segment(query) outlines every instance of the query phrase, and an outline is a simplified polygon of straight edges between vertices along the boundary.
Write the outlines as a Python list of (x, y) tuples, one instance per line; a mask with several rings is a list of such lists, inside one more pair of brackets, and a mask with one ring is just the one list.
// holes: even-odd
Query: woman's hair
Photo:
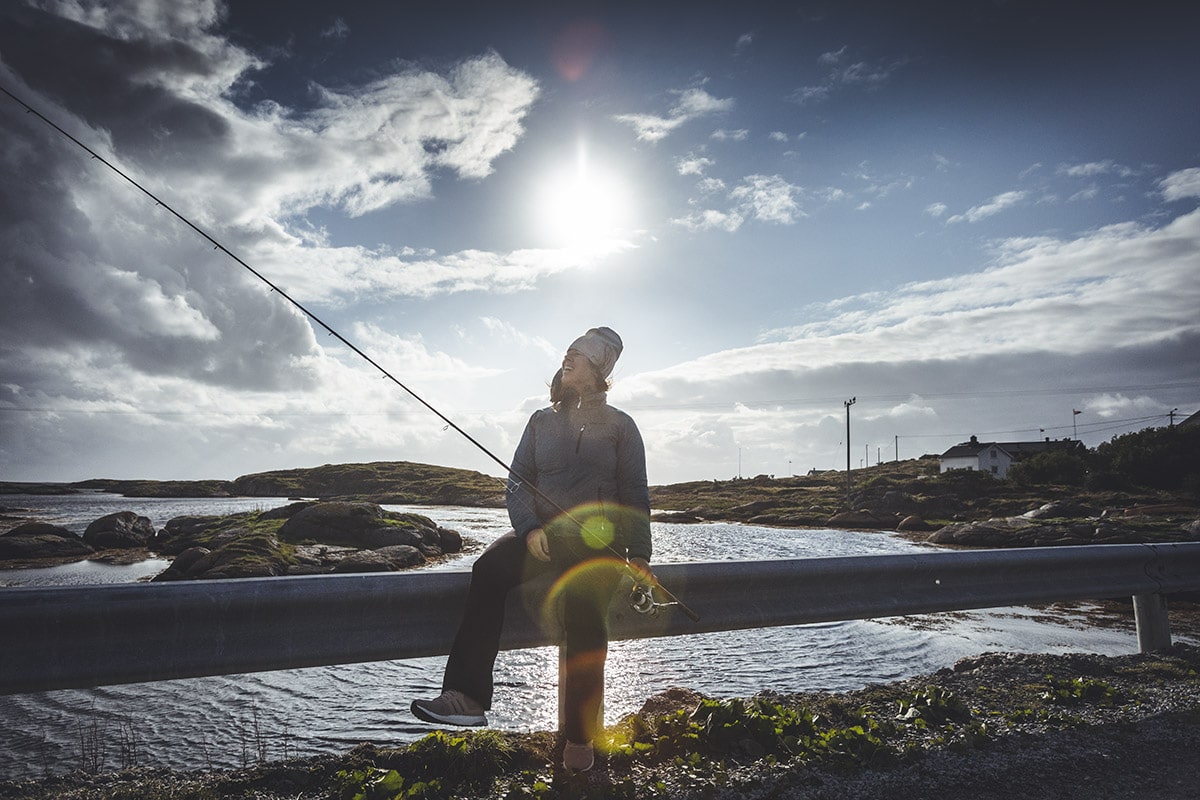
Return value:
[[(550, 401), (556, 408), (561, 403), (569, 400), (578, 399), (577, 395), (572, 391), (564, 388), (562, 384), (563, 372), (561, 367), (553, 377), (550, 383)], [(591, 362), (587, 361), (588, 368), (593, 378), (594, 391), (606, 391), (610, 388), (612, 383), (611, 379), (605, 379)]]

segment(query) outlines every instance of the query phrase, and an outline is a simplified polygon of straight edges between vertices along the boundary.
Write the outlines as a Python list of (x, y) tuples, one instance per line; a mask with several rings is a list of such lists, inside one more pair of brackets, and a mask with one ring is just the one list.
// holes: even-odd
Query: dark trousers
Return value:
[(459, 690), (490, 710), (493, 697), (493, 671), (503, 624), (507, 592), (525, 582), (549, 573), (558, 576), (546, 603), (561, 603), (564, 633), (563, 654), (565, 660), (562, 714), (566, 739), (579, 743), (591, 741), (599, 729), (608, 639), (607, 614), (609, 603), (621, 576), (621, 563), (611, 558), (582, 563), (574, 562), (570, 554), (556, 552), (555, 543), (551, 542), (552, 562), (540, 562), (528, 553), (524, 539), (511, 532), (497, 539), (474, 563), (465, 612), (449, 656), (442, 688)]

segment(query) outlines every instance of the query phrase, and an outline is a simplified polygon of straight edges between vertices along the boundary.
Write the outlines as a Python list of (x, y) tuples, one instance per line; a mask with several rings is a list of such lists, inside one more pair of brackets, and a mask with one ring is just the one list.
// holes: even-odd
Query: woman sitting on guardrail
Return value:
[(551, 406), (532, 414), (512, 461), (506, 504), (514, 530), (496, 540), (474, 563), (465, 612), (447, 662), (441, 695), (433, 700), (413, 700), (412, 712), (428, 722), (465, 726), (486, 725), (493, 694), (493, 667), (498, 652), (507, 591), (547, 572), (556, 577), (549, 602), (560, 600), (565, 634), (562, 712), (565, 738), (564, 767), (577, 771), (589, 770), (594, 763), (593, 740), (599, 728), (608, 640), (607, 610), (624, 570), (631, 567), (638, 583), (652, 583), (649, 502), (643, 440), (632, 418), (606, 403), (610, 375), (623, 347), (620, 337), (608, 327), (592, 328), (572, 343), (551, 383)]

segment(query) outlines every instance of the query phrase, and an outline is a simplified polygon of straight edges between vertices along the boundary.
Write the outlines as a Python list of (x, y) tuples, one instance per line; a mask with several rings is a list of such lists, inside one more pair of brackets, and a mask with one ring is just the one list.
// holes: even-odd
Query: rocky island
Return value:
[[(138, 497), (308, 497), (281, 508), (221, 517), (180, 517), (156, 531), (132, 509), (95, 520), (81, 536), (64, 528), (21, 516), (20, 509), (0, 509), (0, 566), (42, 566), (84, 559), (126, 561), (158, 555), (176, 560), (157, 580), (285, 575), (406, 569), (463, 549), (463, 538), (423, 515), (388, 512), (380, 506), (394, 504), (502, 507), (503, 481), (481, 473), (407, 462), (376, 462), (259, 473), (225, 481), (170, 482), (93, 480), (57, 486), (59, 492), (101, 491), (126, 495), (135, 509)], [(1111, 543), (1200, 541), (1200, 507), (1191, 491), (1130, 486), (1099, 488), (1044, 482), (1033, 485), (994, 479), (980, 472), (939, 472), (936, 457), (928, 456), (856, 470), (848, 482), (844, 472), (816, 472), (800, 476), (703, 481), (650, 487), (655, 520), (683, 523), (718, 521), (782, 527), (896, 531), (914, 540), (952, 547), (1016, 547)], [(54, 485), (0, 484), (0, 495), (52, 490)]]

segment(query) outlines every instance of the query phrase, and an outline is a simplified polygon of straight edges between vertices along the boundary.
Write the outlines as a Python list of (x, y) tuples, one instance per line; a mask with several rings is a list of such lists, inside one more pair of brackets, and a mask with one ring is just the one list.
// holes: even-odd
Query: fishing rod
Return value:
[[(515, 479), (518, 486), (525, 485), (541, 499), (583, 530), (583, 524), (531, 482), (526, 480), (489, 449), (308, 308), (205, 231), (108, 160), (5, 87), (0, 83), (0, 91), (80, 148), (152, 200), (212, 245), (215, 250), (224, 254), (246, 270), (384, 376), (461, 435)], [(632, 568), (627, 558), (606, 543), (605, 548), (624, 563), (635, 583), (631, 604), (640, 613), (656, 613), (659, 608), (675, 604), (694, 622), (699, 622), (699, 616), (669, 592), (653, 574), (646, 574)], [(658, 603), (652, 598), (655, 588), (667, 599), (667, 603)], [(648, 580), (650, 585), (641, 587), (642, 580)]]

